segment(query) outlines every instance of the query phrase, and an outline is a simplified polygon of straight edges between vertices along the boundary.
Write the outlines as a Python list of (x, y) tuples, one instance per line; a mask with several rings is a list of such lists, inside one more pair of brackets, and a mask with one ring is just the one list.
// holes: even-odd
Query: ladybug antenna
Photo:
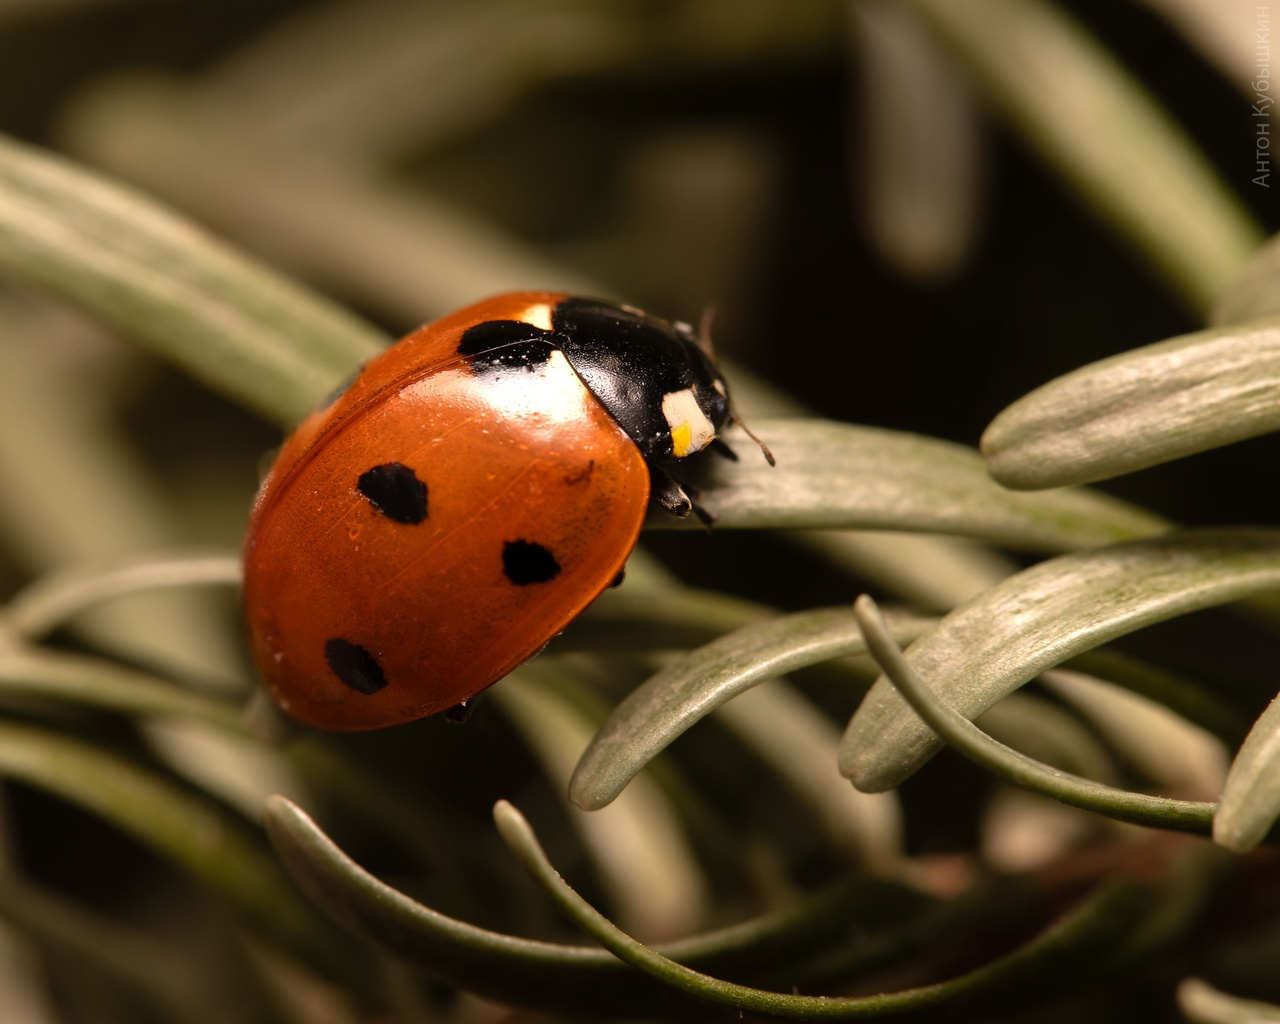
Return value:
[(730, 422), (741, 429), (757, 444), (766, 460), (771, 467), (776, 466), (776, 460), (768, 446), (751, 430), (736, 412), (730, 412)]
[[(714, 361), (715, 356), (712, 338), (712, 329), (717, 313), (716, 307), (709, 303), (704, 309), (700, 319), (698, 331), (694, 339), (699, 348)], [(776, 465), (776, 460), (767, 445), (748, 427), (737, 413), (730, 411), (730, 421), (739, 427), (757, 444), (771, 468)]]

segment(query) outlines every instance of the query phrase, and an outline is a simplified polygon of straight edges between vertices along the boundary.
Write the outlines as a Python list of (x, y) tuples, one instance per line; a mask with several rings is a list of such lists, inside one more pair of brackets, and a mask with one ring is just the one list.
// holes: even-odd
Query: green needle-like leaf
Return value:
[(900, 3), (862, 2), (846, 5), (853, 66), (860, 77), (855, 94), (859, 108), (851, 119), (855, 151), (860, 154), (854, 183), (869, 235), (884, 262), (905, 276), (926, 282), (945, 279), (958, 272), (972, 248), (982, 205), (980, 195), (984, 169), (983, 124), (969, 77), (909, 7)]
[(645, 651), (685, 648), (703, 644), (728, 631), (775, 614), (774, 609), (724, 593), (687, 587), (674, 580), (665, 582), (659, 587), (633, 584), (629, 562), (625, 586), (607, 591), (594, 601), (553, 643), (557, 651), (577, 650), (626, 649)]
[(284, 425), (300, 419), (328, 390), (381, 347), (385, 339), (368, 324), (210, 236), (195, 225), (143, 195), (49, 153), (0, 136), (0, 268), (14, 278), (53, 293), (85, 309), (104, 324), (136, 340), (210, 384)]
[(1197, 978), (1187, 978), (1178, 987), (1177, 994), (1178, 1006), (1185, 1018), (1192, 1024), (1280, 1024), (1280, 1006), (1259, 1001), (1245, 999), (1224, 993)]
[[(197, 1022), (201, 1011), (206, 1011), (209, 993), (207, 965), (188, 955), (187, 951), (164, 936), (149, 934), (133, 922), (126, 923), (109, 911), (92, 911), (60, 892), (35, 885), (26, 878), (0, 878), (0, 916), (8, 930), (14, 930), (62, 953), (68, 952), (130, 988), (153, 999), (168, 1011), (168, 1019), (178, 1022)], [(8, 992), (0, 990), (0, 1005), (8, 1014), (13, 1012)], [(30, 1019), (19, 1012), (17, 1020)], [(40, 983), (39, 971), (32, 980)]]
[(1201, 833), (1208, 830), (1213, 812), (1213, 804), (1160, 798), (1120, 789), (1092, 781), (1038, 762), (996, 741), (963, 716), (941, 702), (912, 669), (893, 640), (873, 601), (865, 594), (855, 602), (854, 611), (872, 653), (892, 683), (933, 731), (970, 759), (1009, 782), (1076, 807), (1093, 810), (1124, 821)]
[(228, 703), (183, 689), (173, 682), (107, 660), (45, 649), (15, 646), (0, 648), (0, 696), (13, 695), (107, 709), (127, 714), (192, 719), (236, 733), (245, 732), (240, 709)]
[[(47, 791), (92, 812), (178, 864), (211, 889), (222, 894), (239, 912), (295, 951), (317, 951), (317, 921), (297, 899), (266, 850), (253, 843), (247, 828), (205, 799), (135, 765), (76, 741), (26, 726), (0, 722), (0, 773)], [(85, 850), (86, 861), (92, 861), (92, 851)]]
[[(947, 705), (971, 720), (1006, 694), (1068, 658), (1149, 624), (1280, 587), (1280, 530), (1242, 529), (1190, 530), (1163, 537), (1061, 556), (1017, 573), (949, 614), (907, 650), (907, 660)], [(940, 749), (941, 742), (883, 677), (876, 682), (848, 726), (841, 747), (841, 769), (861, 790), (880, 791), (899, 785)]]
[(1280, 317), (1243, 325), (1217, 328), (1175, 338), (1101, 360), (1053, 380), (1012, 403), (991, 422), (980, 443), (993, 477), (1006, 486), (1025, 490), (1096, 482), (1275, 430), (1280, 426)]
[[(44, 302), (16, 300), (12, 293), (0, 291), (0, 530), (0, 541), (21, 568), (35, 575), (168, 546), (182, 531), (172, 499), (139, 454), (118, 417), (109, 410), (99, 372), (82, 360), (80, 344), (111, 346), (100, 333)], [(235, 679), (239, 666), (229, 625), (219, 613), (212, 595), (197, 593), (142, 595), (97, 610), (73, 624), (78, 635), (104, 650), (187, 676), (221, 680)], [(0, 249), (7, 242), (0, 225)]]
[[(635, 690), (610, 714), (580, 759), (569, 786), (570, 800), (591, 811), (609, 804), (644, 766), (681, 734), (720, 705), (758, 683), (806, 666), (866, 651), (865, 643), (848, 607), (794, 613), (744, 627), (674, 661)], [(905, 614), (893, 619), (899, 636), (907, 640), (918, 635), (933, 621)]]
[[(648, 936), (667, 938), (689, 933), (706, 921), (709, 887), (673, 807), (660, 788), (651, 782), (633, 788), (604, 814), (585, 814), (572, 807), (568, 809), (569, 824), (579, 833), (592, 858), (596, 873), (610, 895), (610, 903), (631, 928)], [(598, 719), (564, 692), (571, 684), (542, 662), (521, 667), (492, 692), (492, 698), (511, 721), (557, 791), (565, 791), (577, 754), (587, 743)], [(657, 895), (652, 890), (660, 880), (665, 890)]]
[(1199, 150), (1152, 97), (1085, 29), (1056, 5), (1040, 0), (911, 0), (974, 72), (994, 102), (1043, 158), (1131, 242), (1199, 309), (1215, 299), (1261, 241), (1261, 232)]
[(1193, 679), (1143, 661), (1111, 648), (1102, 648), (1089, 651), (1071, 660), (1071, 667), (1124, 688), (1145, 697), (1196, 724), (1224, 742), (1228, 749), (1238, 747), (1251, 726), (1251, 718), (1227, 699)]
[(1210, 322), (1216, 325), (1239, 324), (1280, 315), (1280, 233), (1272, 237), (1231, 281), (1213, 308), (1210, 317)]
[[(286, 868), (308, 895), (339, 923), (450, 984), (497, 1001), (532, 1008), (609, 1017), (659, 1015), (690, 1009), (687, 998), (624, 965), (607, 951), (594, 946), (563, 945), (493, 932), (450, 918), (416, 902), (365, 872), (339, 849), (300, 808), (282, 797), (273, 797), (263, 809), (267, 829)], [(661, 947), (668, 955), (707, 968), (749, 973), (754, 977), (791, 977), (824, 949), (846, 945), (852, 929), (883, 930), (892, 925), (880, 907), (885, 885), (862, 877), (823, 892), (786, 910)], [(901, 899), (895, 899), (890, 913), (901, 918)], [(918, 908), (918, 897), (907, 901)]]
[(1199, 725), (1156, 702), (1109, 682), (1072, 670), (1060, 668), (1043, 672), (1039, 684), (1084, 718), (1137, 775), (1159, 789), (1173, 791), (1188, 799), (1217, 799), (1228, 767), (1228, 748)]
[(79, 566), (43, 577), (14, 596), (0, 612), (0, 622), (26, 639), (37, 639), (58, 627), (75, 615), (115, 596), (158, 588), (215, 585), (238, 585), (241, 578), (240, 558), (233, 553), (178, 553), (128, 558), (105, 565)]
[(553, 868), (527, 822), (511, 804), (500, 800), (494, 809), (495, 822), (510, 849), (553, 898), (564, 914), (621, 960), (698, 999), (744, 1012), (761, 1013), (799, 1020), (856, 1020), (959, 1003), (1037, 977), (1068, 976), (1062, 961), (1085, 955), (1103, 955), (1147, 913), (1151, 895), (1123, 882), (1100, 889), (1059, 922), (1021, 948), (970, 973), (943, 982), (892, 993), (861, 997), (810, 996), (769, 991), (725, 981), (689, 968), (628, 936), (582, 899)]
[[(903, 821), (897, 793), (865, 794), (852, 787), (836, 770), (839, 730), (835, 723), (784, 680), (771, 680), (742, 693), (718, 708), (718, 718), (785, 780), (796, 798), (805, 806), (836, 846), (851, 855), (866, 870), (891, 877), (903, 867)], [(627, 793), (645, 780), (634, 779)]]
[(1260, 843), (1280, 815), (1280, 697), (1271, 702), (1250, 731), (1229, 770), (1213, 825), (1213, 835), (1216, 842), (1238, 852), (1247, 851)]
[[(814, 419), (762, 420), (751, 425), (773, 450), (778, 464), (773, 468), (730, 435), (740, 454), (739, 462), (717, 464), (703, 502), (717, 518), (716, 527), (886, 529), (963, 535), (1017, 548), (1052, 551), (1070, 550), (1160, 533), (1169, 525), (1158, 517), (1100, 493), (1067, 489), (1037, 494), (1014, 493), (993, 483), (979, 454), (964, 446), (899, 432)], [(670, 516), (653, 516), (648, 525), (661, 528), (679, 523)]]

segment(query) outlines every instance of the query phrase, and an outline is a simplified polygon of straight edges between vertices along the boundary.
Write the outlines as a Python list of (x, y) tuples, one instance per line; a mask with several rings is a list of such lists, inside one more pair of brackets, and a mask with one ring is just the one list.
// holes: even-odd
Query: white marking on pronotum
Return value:
[(526, 307), (516, 319), (546, 331), (553, 330), (551, 306), (547, 303), (541, 302)]
[(715, 438), (716, 430), (698, 404), (692, 388), (668, 393), (662, 398), (662, 411), (670, 430), (674, 457), (681, 458), (701, 450)]

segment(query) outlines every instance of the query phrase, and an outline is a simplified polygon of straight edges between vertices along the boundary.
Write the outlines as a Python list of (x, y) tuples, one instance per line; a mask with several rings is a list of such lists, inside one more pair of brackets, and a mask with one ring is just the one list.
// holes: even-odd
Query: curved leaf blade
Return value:
[[(168, 546), (181, 531), (171, 500), (118, 421), (106, 408), (95, 371), (81, 362), (79, 345), (116, 345), (85, 322), (48, 302), (18, 301), (14, 294), (0, 292), (0, 481), (0, 540), (24, 570), (38, 575), (68, 566)], [(207, 593), (135, 596), (98, 610), (74, 624), (78, 634), (100, 648), (186, 676), (222, 681), (235, 680), (242, 664), (233, 651), (236, 636)]]
[[(848, 607), (794, 613), (743, 627), (677, 659), (631, 693), (607, 718), (578, 762), (569, 785), (569, 798), (584, 810), (596, 810), (610, 803), (640, 770), (677, 737), (720, 705), (760, 682), (806, 666), (866, 651), (865, 643)], [(918, 635), (931, 621), (903, 614), (893, 619), (902, 638)]]
[[(623, 964), (607, 951), (596, 946), (566, 945), (493, 932), (450, 918), (414, 901), (364, 871), (328, 838), (305, 812), (283, 797), (272, 797), (263, 809), (267, 830), (287, 870), (318, 906), (345, 927), (459, 988), (511, 1004), (554, 1011), (609, 1016), (660, 1015), (691, 1007), (685, 998)], [(755, 977), (784, 971), (791, 978), (796, 965), (816, 956), (816, 952), (847, 940), (849, 927), (887, 928), (875, 895), (885, 885), (858, 877), (789, 908), (736, 925), (660, 947), (667, 955), (711, 969), (750, 971)]]
[[(636, 787), (601, 815), (584, 814), (576, 808), (566, 808), (570, 826), (577, 831), (593, 860), (597, 876), (610, 896), (610, 904), (628, 927), (652, 939), (688, 934), (705, 923), (709, 904), (708, 884), (677, 814), (661, 788), (652, 783)], [(543, 661), (517, 669), (491, 696), (518, 731), (556, 790), (564, 793), (578, 752), (586, 746), (599, 719), (561, 689), (570, 685)], [(662, 892), (652, 891), (661, 883)]]
[(507, 845), (570, 920), (624, 962), (693, 997), (742, 1012), (760, 1013), (798, 1020), (857, 1020), (966, 1002), (984, 994), (1004, 991), (1014, 984), (1071, 976), (1063, 964), (1084, 956), (1105, 954), (1145, 917), (1153, 895), (1130, 883), (1117, 883), (1099, 888), (1066, 916), (1016, 950), (970, 972), (945, 981), (890, 993), (857, 997), (809, 996), (737, 984), (704, 974), (636, 941), (609, 921), (574, 891), (552, 866), (528, 823), (512, 805), (501, 800), (494, 808), (494, 819)]
[(104, 564), (78, 565), (47, 574), (17, 593), (0, 611), (0, 622), (27, 639), (36, 639), (45, 635), (79, 613), (120, 595), (161, 588), (218, 585), (238, 586), (242, 575), (240, 558), (236, 554), (221, 552), (174, 552), (158, 555), (133, 556)]
[(201, 379), (282, 424), (297, 422), (340, 379), (380, 349), (385, 340), (372, 326), (212, 237), (188, 220), (143, 195), (52, 154), (0, 136), (0, 267), (18, 280), (54, 293), (86, 310), (104, 324), (146, 345), (151, 351), (181, 365)]
[(1280, 1006), (1230, 995), (1215, 988), (1198, 978), (1187, 978), (1179, 984), (1177, 991), (1178, 1008), (1191, 1024), (1280, 1024)]
[(1075, 807), (1095, 811), (1128, 822), (1196, 832), (1208, 830), (1214, 805), (1152, 796), (1099, 783), (1044, 764), (1002, 744), (939, 699), (937, 694), (924, 684), (893, 641), (873, 601), (866, 595), (860, 596), (854, 607), (860, 626), (866, 636), (870, 650), (888, 678), (912, 708), (939, 737), (975, 763), (1008, 782)]
[(1280, 422), (1280, 317), (1236, 327), (1215, 328), (1171, 339), (1095, 362), (1051, 381), (1011, 404), (992, 421), (980, 443), (993, 477), (1005, 486), (1020, 489), (1050, 488), (1102, 480), (1276, 430)]
[(1215, 325), (1242, 323), (1280, 315), (1280, 234), (1276, 234), (1261, 247), (1240, 272), (1234, 276), (1211, 311), (1210, 322)]
[[(740, 444), (741, 460), (716, 464), (703, 500), (719, 527), (884, 529), (965, 535), (1017, 548), (1051, 551), (1070, 550), (1160, 533), (1169, 526), (1160, 518), (1097, 492), (1066, 489), (1036, 494), (1018, 494), (993, 483), (979, 454), (967, 447), (907, 433), (814, 419), (771, 419), (752, 424), (774, 453), (778, 464), (772, 468)], [(647, 525), (667, 529), (679, 523), (670, 516), (654, 516)]]
[(106, 709), (132, 715), (186, 719), (201, 722), (231, 733), (244, 734), (245, 726), (240, 708), (222, 700), (187, 690), (165, 679), (103, 659), (40, 648), (0, 645), (0, 695), (12, 695)]
[[(389, 323), (416, 325), (487, 295), (534, 286), (590, 295), (608, 294), (612, 291), (573, 267), (553, 262), (547, 247), (533, 245), (455, 201), (431, 192), (421, 183), (401, 183), (394, 174), (371, 174), (365, 163), (321, 159), (308, 144), (262, 144), (269, 135), (256, 111), (247, 119), (237, 107), (246, 101), (211, 100), (210, 91), (172, 74), (100, 76), (93, 88), (80, 91), (61, 117), (61, 136), (71, 152), (237, 238), (269, 240), (274, 255), (309, 279), (328, 283)], [(313, 396), (313, 404), (332, 388), (332, 383)]]
[(1213, 837), (1216, 842), (1236, 852), (1245, 852), (1261, 842), (1280, 815), (1280, 696), (1271, 702), (1248, 734), (1228, 772), (1213, 825)]
[(1224, 744), (1193, 721), (1148, 698), (1104, 680), (1070, 669), (1053, 669), (1042, 674), (1040, 684), (1087, 721), (1132, 770), (1161, 789), (1199, 800), (1217, 799), (1228, 769), (1228, 751)]
[(1044, 159), (1145, 256), (1198, 309), (1214, 300), (1260, 242), (1261, 231), (1205, 157), (1157, 101), (1080, 23), (1057, 5), (1037, 0), (911, 0), (973, 71), (993, 101)]
[[(890, 877), (903, 868), (905, 858), (902, 813), (897, 793), (865, 794), (848, 784), (835, 769), (839, 731), (836, 724), (798, 691), (781, 680), (769, 680), (742, 693), (719, 708), (719, 718), (787, 783), (795, 797), (804, 804), (833, 844), (870, 872)], [(631, 788), (643, 781), (635, 779)]]
[(856, 94), (860, 106), (851, 125), (863, 163), (853, 180), (869, 235), (883, 260), (900, 273), (924, 282), (946, 280), (956, 273), (970, 254), (980, 213), (980, 197), (984, 166), (983, 127), (970, 78), (908, 6), (891, 2), (861, 2), (847, 6), (848, 38), (860, 80)]
[(777, 613), (768, 607), (727, 594), (684, 586), (675, 580), (665, 581), (660, 587), (633, 584), (630, 565), (628, 561), (626, 585), (620, 589), (605, 591), (553, 642), (556, 651), (630, 649), (639, 651), (688, 648), (707, 643), (724, 633)]
[(4, 723), (0, 725), (0, 775), (22, 780), (95, 813), (176, 863), (230, 901), (244, 915), (294, 950), (319, 953), (324, 934), (315, 929), (320, 920), (293, 894), (267, 851), (254, 841), (243, 822), (224, 813), (209, 801), (129, 762), (70, 739), (27, 726)]
[(976, 541), (944, 535), (887, 531), (831, 531), (809, 530), (789, 532), (782, 537), (789, 543), (815, 552), (825, 564), (842, 569), (869, 585), (919, 610), (945, 612), (1016, 571), (1016, 564), (1006, 556)]
[[(946, 616), (907, 650), (906, 659), (948, 705), (971, 720), (1007, 693), (1072, 656), (1150, 624), (1280, 586), (1280, 530), (1242, 529), (1194, 530), (1108, 548), (1059, 556), (1009, 578)], [(885, 678), (876, 682), (848, 725), (840, 747), (841, 771), (860, 788), (872, 792), (893, 788), (911, 775), (940, 749), (940, 742)]]

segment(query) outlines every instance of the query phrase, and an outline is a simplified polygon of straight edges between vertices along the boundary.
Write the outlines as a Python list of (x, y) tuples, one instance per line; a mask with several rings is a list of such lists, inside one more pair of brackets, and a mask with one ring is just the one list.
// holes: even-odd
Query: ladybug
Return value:
[(736, 459), (718, 435), (736, 417), (706, 341), (687, 326), (602, 300), (532, 292), (507, 294), (472, 305), (417, 330), (370, 361), (343, 391), (307, 417), (283, 446), (254, 503), (244, 551), (244, 602), (254, 658), (271, 693), (291, 718), (326, 729), (355, 730), (395, 725), (458, 707), (536, 653), (622, 573), (651, 499), (675, 516), (709, 517), (671, 472), (672, 465), (709, 447)]

